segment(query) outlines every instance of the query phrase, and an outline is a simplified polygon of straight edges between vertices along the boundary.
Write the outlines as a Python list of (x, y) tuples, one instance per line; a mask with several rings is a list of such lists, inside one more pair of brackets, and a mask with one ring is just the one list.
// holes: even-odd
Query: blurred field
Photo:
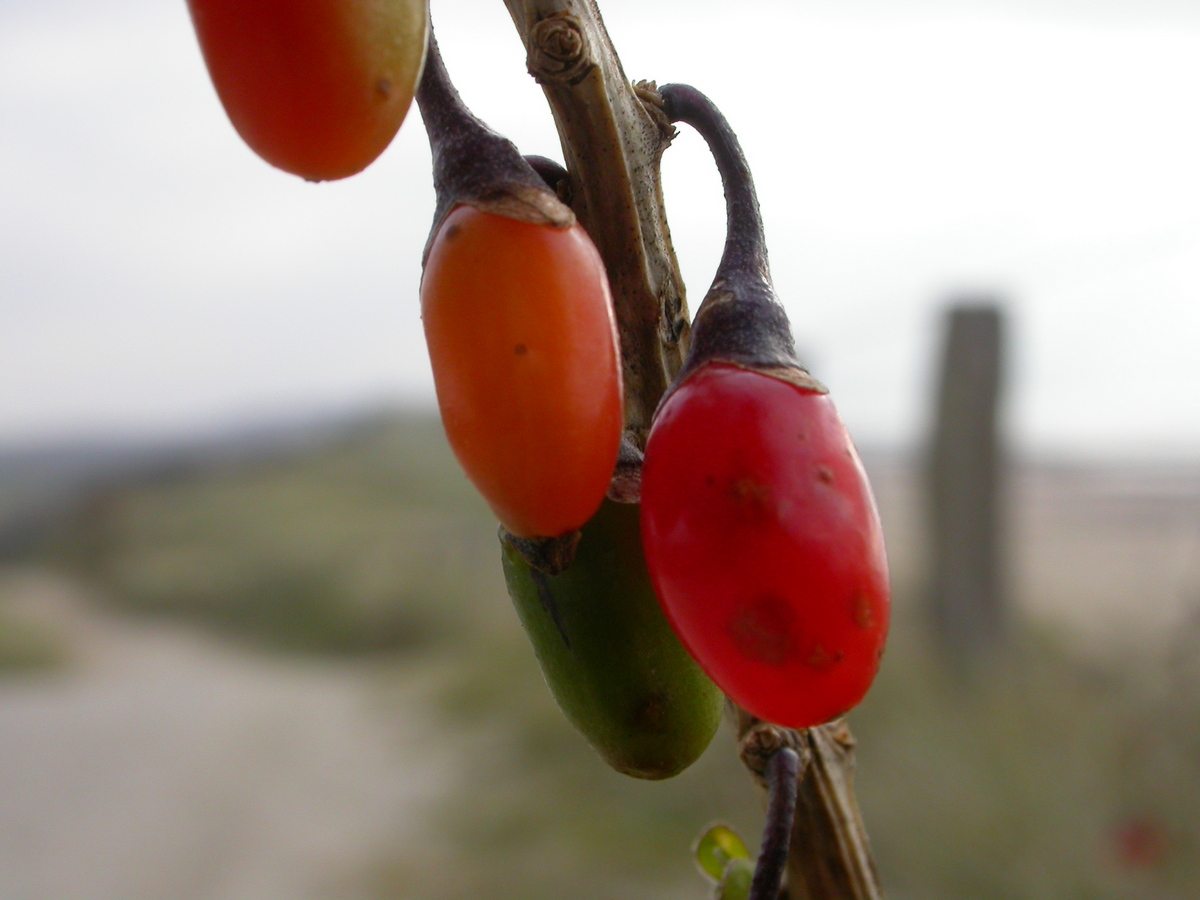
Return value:
[[(697, 766), (668, 783), (642, 783), (608, 772), (555, 709), (503, 591), (493, 522), (450, 459), (436, 420), (409, 416), (363, 422), (302, 443), (240, 453), (184, 455), (81, 478), (43, 507), (30, 503), (57, 482), (43, 472), (40, 491), (16, 490), (20, 469), (0, 467), (0, 498), (13, 497), (0, 528), (0, 713), (10, 730), (0, 809), (24, 807), (36, 822), (22, 834), (0, 825), (0, 860), (17, 866), (23, 880), (0, 879), (0, 899), (75, 896), (61, 886), (93, 884), (89, 897), (147, 897), (602, 898), (701, 897), (708, 890), (687, 859), (689, 842), (715, 817), (757, 841), (759, 809), (723, 732)], [(1024, 465), (1009, 482), (1011, 588), (1021, 611), (1013, 652), (982, 684), (954, 684), (929, 652), (919, 603), (922, 547), (918, 482), (910, 460), (868, 453), (888, 534), (898, 604), (892, 642), (877, 688), (850, 721), (860, 742), (859, 796), (889, 896), (914, 900), (1017, 898), (1195, 898), (1200, 887), (1200, 665), (1195, 660), (1200, 581), (1200, 470)], [(238, 840), (205, 844), (204, 864), (197, 863), (194, 794), (216, 777)], [(265, 717), (284, 730), (266, 767), (244, 761), (245, 722)], [(225, 876), (189, 881), (138, 874), (139, 828), (149, 855)], [(158, 734), (122, 776), (88, 765), (95, 748), (143, 745), (145, 728)], [(138, 783), (139, 772), (172, 755), (188, 764), (178, 779), (155, 775), (132, 810), (113, 785)], [(71, 822), (72, 794), (47, 790), (61, 809), (39, 820), (37, 780), (72, 781), (80, 816)], [(135, 708), (146, 685), (177, 681), (190, 687)], [(20, 730), (33, 707), (58, 726)], [(271, 800), (250, 801), (272, 769)], [(193, 721), (179, 713), (199, 699), (208, 712)], [(109, 833), (108, 844), (84, 840), (88, 827)], [(319, 723), (331, 717), (342, 724), (339, 738)], [(109, 854), (83, 854), (78, 847), (112, 846)], [(322, 834), (336, 851), (322, 864)], [(197, 757), (197, 741), (217, 748)]]

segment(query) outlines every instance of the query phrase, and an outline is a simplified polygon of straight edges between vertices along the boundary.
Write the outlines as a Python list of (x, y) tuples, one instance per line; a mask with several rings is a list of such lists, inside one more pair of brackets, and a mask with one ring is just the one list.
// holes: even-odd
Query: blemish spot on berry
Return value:
[(827, 671), (843, 661), (844, 651), (829, 652), (822, 644), (816, 644), (805, 659), (806, 665), (818, 671)]
[(640, 728), (650, 731), (662, 731), (665, 727), (665, 720), (668, 707), (667, 699), (662, 691), (654, 691), (636, 711), (635, 718)]
[(784, 664), (794, 651), (794, 613), (789, 603), (782, 598), (767, 594), (754, 598), (739, 607), (727, 622), (727, 631), (740, 653), (747, 658), (770, 665), (778, 666)]
[(736, 511), (753, 519), (764, 519), (770, 517), (773, 513), (773, 503), (771, 491), (768, 487), (749, 477), (736, 477), (729, 483), (729, 495), (733, 502)]
[(818, 465), (815, 470), (817, 480), (825, 484), (832, 484), (834, 480), (834, 473), (828, 466)]
[(869, 597), (865, 594), (860, 592), (853, 598), (852, 613), (855, 624), (864, 630), (871, 629), (875, 623), (875, 613)]
[(523, 356), (527, 354), (528, 350), (527, 346), (523, 343), (518, 343), (514, 348), (514, 354), (519, 356)]
[(390, 96), (392, 89), (392, 84), (390, 80), (386, 78), (380, 78), (376, 84), (376, 90), (385, 99)]
[(742, 477), (733, 479), (730, 488), (730, 493), (737, 500), (761, 500), (765, 498), (767, 491), (765, 486), (748, 477)]
[(461, 227), (457, 224), (451, 224), (444, 230), (444, 239), (448, 241), (456, 238), (461, 231)]

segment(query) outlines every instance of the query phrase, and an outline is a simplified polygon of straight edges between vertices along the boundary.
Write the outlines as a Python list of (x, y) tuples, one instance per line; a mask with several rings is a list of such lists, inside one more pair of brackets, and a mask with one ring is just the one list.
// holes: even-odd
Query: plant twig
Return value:
[(790, 747), (799, 754), (802, 764), (787, 866), (787, 900), (883, 900), (866, 833), (853, 791), (854, 762), (853, 757), (854, 740), (842, 719), (812, 729), (792, 730), (768, 724), (735, 707), (741, 758), (762, 791), (768, 790), (765, 774), (766, 763), (780, 747)]

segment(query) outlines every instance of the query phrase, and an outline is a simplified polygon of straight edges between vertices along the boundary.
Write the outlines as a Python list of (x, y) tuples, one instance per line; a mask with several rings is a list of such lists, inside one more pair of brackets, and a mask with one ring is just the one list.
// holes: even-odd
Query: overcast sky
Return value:
[[(1200, 3), (1164, 0), (927, 2), (746, 2), (735, 16), (728, 2), (600, 0), (629, 77), (691, 82), (715, 98), (742, 137), (762, 198), (776, 281), (801, 345), (861, 442), (914, 442), (926, 428), (940, 309), (955, 292), (995, 292), (1006, 300), (1012, 341), (1007, 421), (1019, 447), (1055, 453), (1200, 455)], [(268, 167), (239, 142), (209, 85), (182, 0), (5, 0), (0, 6), (0, 445), (82, 434), (184, 435), (239, 422), (386, 403), (433, 403), (418, 314), (419, 255), (433, 209), (425, 136), (415, 109), (393, 145), (365, 174), (316, 186)], [(560, 157), (552, 122), (501, 0), (434, 0), (433, 10), (450, 72), (475, 112), (529, 151)], [(703, 296), (719, 256), (724, 222), (718, 179), (698, 137), (684, 133), (664, 162), (668, 212), (693, 304)]]

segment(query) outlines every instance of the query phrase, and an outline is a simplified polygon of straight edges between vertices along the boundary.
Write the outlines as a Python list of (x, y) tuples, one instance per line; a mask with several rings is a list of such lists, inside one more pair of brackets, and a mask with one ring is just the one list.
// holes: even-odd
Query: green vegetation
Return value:
[[(1200, 881), (1200, 674), (1185, 653), (1165, 667), (1158, 655), (1130, 656), (1119, 664), (1084, 662), (1047, 637), (1028, 636), (1017, 658), (977, 687), (953, 683), (930, 658), (914, 617), (901, 613), (879, 685), (850, 720), (859, 742), (858, 795), (889, 896), (909, 900), (1191, 899)], [(405, 848), (388, 864), (380, 898), (580, 898), (703, 897), (709, 889), (695, 869), (687, 848), (714, 819), (729, 823), (756, 850), (762, 814), (725, 728), (698, 764), (667, 783), (645, 784), (610, 773), (556, 711), (519, 634), (504, 631), (487, 645), (458, 655), (441, 699), (449, 729), (474, 751), (473, 761), (443, 808), (449, 855), (435, 868), (424, 867), (421, 855)]]
[(18, 615), (0, 607), (0, 675), (5, 676), (26, 673), (38, 673), (53, 669), (65, 662), (65, 650), (52, 630), (23, 616)]
[(440, 827), (444, 840), (429, 861), (422, 848), (400, 848), (380, 864), (376, 886), (379, 898), (428, 898), (432, 900), (484, 897), (500, 900), (599, 900), (705, 896), (708, 890), (688, 850), (705, 826), (717, 819), (729, 823), (755, 844), (760, 827), (757, 800), (733, 752), (733, 739), (724, 726), (700, 760), (676, 778), (655, 783), (613, 772), (569, 724), (554, 703), (521, 631), (505, 628), (458, 654), (447, 668), (439, 700), (445, 727), (471, 758), (441, 809)]
[[(1200, 684), (1194, 664), (1147, 648), (1118, 660), (1084, 661), (1048, 635), (1027, 632), (1015, 657), (993, 671), (986, 683), (969, 686), (954, 682), (935, 663), (921, 639), (921, 623), (901, 617), (879, 687), (852, 719), (860, 744), (860, 800), (882, 872), (893, 896), (947, 900), (951, 898), (1087, 898), (1091, 900), (1194, 897), (1200, 882), (1200, 725)], [(1196, 642), (1191, 629), (1180, 637), (1180, 649)]]
[(99, 588), (113, 605), (146, 614), (185, 617), (230, 636), (281, 650), (342, 654), (421, 647), (451, 636), (467, 623), (461, 607), (501, 583), (479, 560), (496, 558), (495, 525), (450, 458), (436, 418), (414, 417), (359, 428), (309, 452), (214, 466), (183, 466), (103, 488), (90, 496), (54, 542), (49, 552)]

